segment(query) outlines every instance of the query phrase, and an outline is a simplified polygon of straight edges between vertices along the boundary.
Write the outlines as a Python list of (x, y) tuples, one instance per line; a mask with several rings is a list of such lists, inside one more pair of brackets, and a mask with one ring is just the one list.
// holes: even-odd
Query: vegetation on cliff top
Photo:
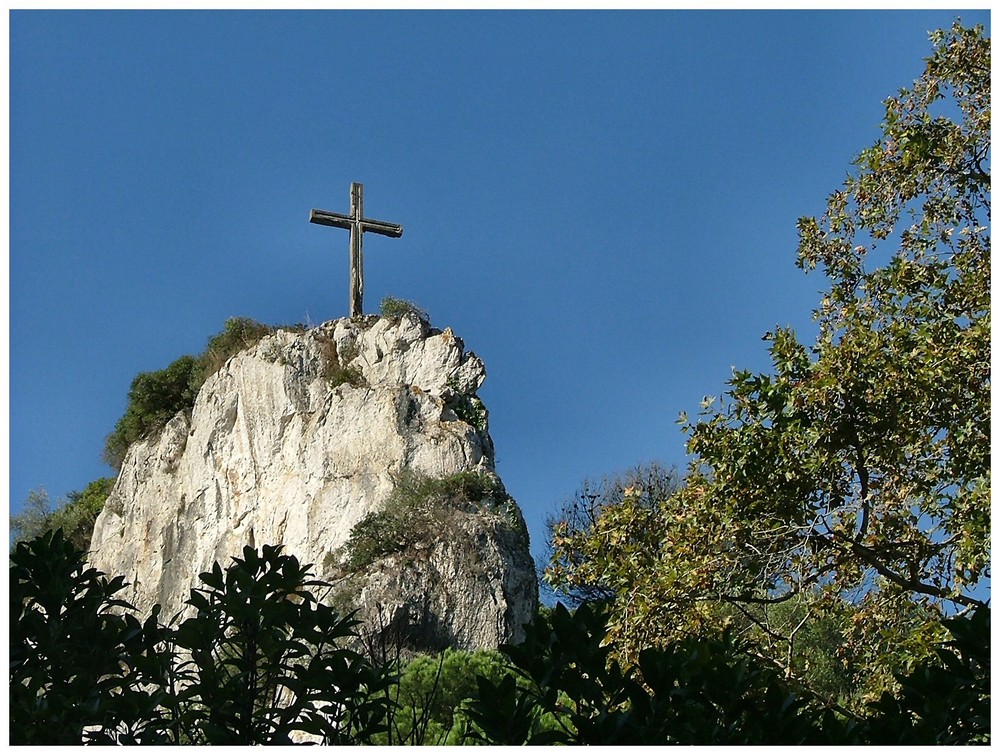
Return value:
[(120, 469), (126, 452), (131, 444), (159, 430), (178, 413), (192, 409), (199, 390), (206, 380), (214, 374), (234, 355), (251, 347), (276, 329), (247, 318), (230, 318), (225, 323), (223, 331), (211, 337), (204, 351), (197, 357), (186, 355), (180, 357), (163, 370), (139, 373), (133, 380), (128, 394), (126, 410), (106, 439), (104, 450), (104, 460), (115, 469)]
[(383, 317), (397, 320), (405, 315), (410, 314), (414, 315), (419, 319), (425, 322), (429, 322), (429, 316), (426, 310), (412, 302), (390, 296), (385, 296), (380, 303), (380, 312)]
[[(303, 330), (303, 326), (269, 326), (247, 318), (237, 317), (226, 320), (223, 330), (209, 339), (204, 351), (199, 356), (183, 355), (161, 370), (139, 373), (131, 383), (125, 411), (105, 441), (103, 458), (113, 468), (120, 469), (129, 445), (162, 429), (166, 423), (180, 412), (191, 412), (200, 387), (233, 356), (252, 347), (266, 336), (280, 329)], [(411, 302), (386, 296), (381, 305), (382, 317), (397, 319), (411, 313), (426, 322), (428, 318), (427, 312)], [(342, 384), (363, 385), (360, 371), (343, 364), (350, 359), (335, 359), (331, 359), (330, 383), (334, 386)]]

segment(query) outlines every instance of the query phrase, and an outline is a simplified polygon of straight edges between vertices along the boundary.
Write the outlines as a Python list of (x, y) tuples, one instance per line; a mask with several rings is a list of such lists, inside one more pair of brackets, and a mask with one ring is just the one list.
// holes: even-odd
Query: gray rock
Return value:
[(384, 552), (354, 571), (343, 567), (353, 526), (381, 512), (403, 479), (438, 480), (469, 472), (497, 481), (485, 409), (475, 394), (485, 378), (485, 365), (450, 330), (436, 331), (413, 315), (397, 320), (373, 317), (337, 320), (304, 332), (278, 331), (233, 357), (203, 384), (190, 417), (179, 413), (159, 434), (134, 444), (128, 451), (115, 486), (95, 526), (90, 563), (108, 574), (123, 574), (131, 583), (124, 597), (144, 612), (159, 602), (165, 618), (187, 613), (185, 602), (199, 575), (217, 561), (224, 566), (247, 545), (279, 544), (337, 585), (330, 598), (360, 611), (370, 637), (402, 636), (412, 647), (490, 647), (518, 639), (538, 600), (535, 573), (521, 511), (504, 493), (482, 501), (452, 501), (427, 513), (436, 518), (426, 527), (417, 526), (403, 547)]

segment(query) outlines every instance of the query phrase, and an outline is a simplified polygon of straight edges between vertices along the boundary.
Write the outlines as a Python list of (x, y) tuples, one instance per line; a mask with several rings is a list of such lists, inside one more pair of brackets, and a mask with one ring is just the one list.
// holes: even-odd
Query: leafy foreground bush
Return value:
[(967, 618), (951, 618), (943, 622), (953, 638), (937, 649), (941, 664), (924, 663), (911, 674), (897, 676), (902, 691), (897, 699), (885, 693), (872, 707), (879, 713), (869, 724), (869, 740), (876, 744), (988, 744), (990, 740), (990, 614), (988, 610), (981, 610)]
[[(118, 596), (126, 584), (121, 576), (110, 579), (84, 564), (84, 556), (57, 530), (16, 546), (10, 561), (10, 744), (285, 744), (304, 738), (330, 744), (426, 743), (545, 744), (738, 744), (989, 743), (989, 611), (947, 621), (954, 639), (940, 650), (940, 663), (924, 664), (900, 680), (904, 692), (898, 700), (883, 697), (866, 719), (835, 711), (791, 687), (775, 669), (745, 652), (733, 638), (693, 637), (642, 653), (636, 668), (623, 669), (610, 659), (604, 610), (585, 605), (572, 614), (561, 605), (529, 627), (524, 644), (502, 648), (511, 665), (471, 654), (449, 671), (447, 653), (436, 668), (425, 661), (397, 676), (394, 664), (375, 664), (352, 649), (355, 623), (318, 601), (313, 591), (327, 585), (312, 579), (310, 569), (274, 546), (247, 549), (225, 570), (216, 564), (188, 600), (195, 614), (176, 627), (161, 624), (158, 607), (142, 622)], [(470, 692), (466, 670), (476, 672), (476, 689)]]
[(807, 696), (790, 689), (777, 670), (742, 652), (740, 645), (727, 635), (719, 639), (691, 637), (665, 647), (642, 651), (638, 667), (624, 670), (610, 656), (611, 648), (604, 644), (607, 623), (603, 610), (586, 603), (572, 614), (559, 604), (548, 618), (540, 617), (521, 646), (503, 648), (518, 671), (497, 685), (481, 679), (479, 700), (471, 705), (470, 717), (483, 733), (482, 741), (517, 744), (818, 744), (850, 742), (851, 722), (842, 719)]
[(124, 579), (119, 577), (109, 581), (94, 569), (85, 568), (82, 554), (58, 532), (47, 531), (34, 540), (17, 544), (10, 558), (10, 736), (9, 744), (80, 744), (86, 727), (95, 725), (113, 729), (126, 725), (124, 720), (150, 717), (155, 706), (151, 695), (142, 692), (142, 682), (149, 676), (139, 670), (144, 664), (146, 630), (155, 631), (155, 617), (150, 627), (141, 626), (130, 612), (116, 613), (113, 609), (129, 607), (114, 596), (124, 588)]
[(539, 616), (522, 645), (502, 648), (517, 670), (497, 683), (479, 678), (479, 697), (469, 705), (468, 715), (476, 727), (472, 736), (484, 743), (539, 744), (965, 744), (989, 742), (990, 674), (989, 610), (944, 622), (955, 638), (939, 651), (943, 664), (922, 663), (910, 674), (898, 676), (905, 692), (899, 701), (884, 695), (866, 719), (823, 704), (803, 690), (796, 690), (775, 667), (748, 653), (731, 637), (689, 637), (660, 648), (647, 648), (640, 653), (638, 666), (624, 671), (611, 659), (605, 610), (586, 603), (572, 614), (559, 604), (548, 618)]
[(189, 603), (196, 613), (176, 628), (160, 625), (157, 606), (142, 624), (130, 612), (131, 606), (113, 596), (124, 588), (123, 577), (108, 581), (95, 570), (83, 567), (83, 556), (58, 531), (18, 545), (11, 557), (11, 742), (15, 744), (288, 744), (295, 734), (330, 744), (365, 744), (386, 727), (388, 675), (347, 647), (354, 623), (316, 600), (310, 589), (323, 585), (310, 579), (309, 569), (271, 545), (259, 551), (249, 548), (224, 571), (217, 565), (200, 577), (204, 587), (192, 591)]

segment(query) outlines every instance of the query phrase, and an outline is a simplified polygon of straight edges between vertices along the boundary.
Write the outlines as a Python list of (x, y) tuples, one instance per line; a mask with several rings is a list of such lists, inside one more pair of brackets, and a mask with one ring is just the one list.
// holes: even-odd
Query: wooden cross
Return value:
[(401, 237), (403, 230), (402, 225), (364, 218), (363, 213), (363, 184), (352, 182), (350, 198), (350, 216), (321, 210), (311, 209), (309, 222), (350, 230), (350, 316), (361, 315), (363, 310), (363, 264), (362, 241), (363, 233), (367, 231), (395, 238)]

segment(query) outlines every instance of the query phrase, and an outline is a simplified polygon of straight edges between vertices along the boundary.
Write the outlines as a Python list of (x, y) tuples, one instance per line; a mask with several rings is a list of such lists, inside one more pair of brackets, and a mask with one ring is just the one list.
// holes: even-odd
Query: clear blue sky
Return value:
[(347, 233), (307, 223), (310, 207), (347, 212), (349, 183), (364, 182), (366, 215), (405, 225), (403, 238), (366, 237), (366, 309), (373, 312), (387, 293), (422, 305), (438, 327), (450, 326), (486, 363), (489, 376), (480, 394), (490, 411), (498, 472), (527, 515), (535, 553), (542, 551), (543, 518), (584, 480), (653, 460), (684, 466), (684, 438), (675, 422), (681, 410), (695, 414), (702, 396), (722, 394), (733, 366), (761, 371), (769, 366), (763, 332), (787, 324), (808, 338), (823, 279), (795, 268), (796, 218), (822, 212), (825, 198), (844, 179), (852, 157), (877, 138), (883, 98), (914, 81), (930, 51), (927, 33), (954, 20), (989, 24), (989, 11), (781, 12), (12, 12), (10, 18), (10, 500), (15, 511), (33, 488), (45, 487), (54, 499), (112, 471), (99, 460), (105, 436), (115, 425), (135, 373), (164, 367), (182, 353), (198, 353), (229, 316), (247, 316), (270, 324), (323, 321), (347, 315)]

